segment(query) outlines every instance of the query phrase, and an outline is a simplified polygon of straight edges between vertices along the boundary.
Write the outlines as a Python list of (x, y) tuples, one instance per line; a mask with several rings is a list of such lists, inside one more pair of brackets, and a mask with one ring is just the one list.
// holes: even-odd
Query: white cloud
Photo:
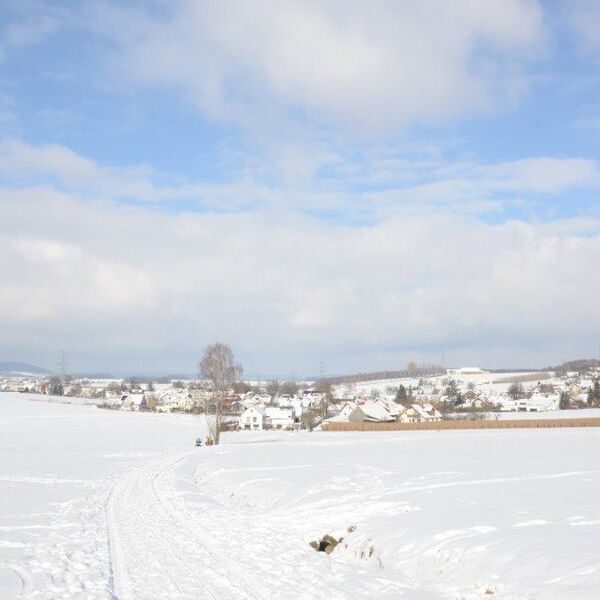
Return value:
[(389, 153), (368, 157), (361, 155), (357, 159), (336, 155), (327, 173), (319, 180), (302, 184), (278, 180), (267, 184), (259, 171), (244, 174), (241, 179), (215, 184), (184, 180), (158, 172), (147, 166), (104, 166), (61, 145), (32, 145), (11, 138), (0, 142), (0, 172), (8, 182), (28, 185), (52, 183), (57, 189), (96, 199), (125, 199), (138, 203), (176, 207), (179, 201), (190, 202), (197, 208), (230, 212), (261, 209), (292, 210), (313, 214), (337, 214), (352, 222), (371, 222), (402, 214), (438, 207), (470, 214), (478, 214), (497, 210), (514, 203), (515, 199), (525, 197), (543, 204), (546, 198), (581, 190), (597, 191), (600, 186), (600, 171), (595, 161), (579, 158), (535, 157), (513, 161), (487, 164), (450, 160), (437, 153), (425, 157), (402, 149), (399, 154)]
[(535, 157), (526, 159), (492, 164), (460, 163), (440, 167), (429, 182), (415, 185), (404, 190), (403, 195), (426, 202), (444, 202), (448, 205), (455, 204), (467, 204), (475, 202), (501, 207), (507, 200), (526, 195), (539, 199), (581, 189), (598, 189), (600, 185), (600, 170), (594, 160), (574, 158)]
[(573, 188), (596, 187), (600, 184), (600, 171), (594, 160), (575, 158), (560, 158), (536, 157), (504, 163), (483, 168), (481, 173), (490, 180), (495, 187), (527, 192), (557, 194)]
[(490, 0), (486, 2), (426, 0), (420, 2), (383, 0), (367, 3), (356, 0), (289, 0), (282, 2), (224, 0), (198, 3), (192, 0), (180, 0), (156, 14), (103, 6), (88, 16), (92, 28), (118, 43), (114, 64), (129, 81), (178, 91), (208, 115), (237, 122), (252, 130), (278, 132), (282, 122), (307, 119), (351, 131), (387, 133), (420, 121), (437, 121), (475, 111), (483, 111), (513, 103), (528, 86), (523, 65), (536, 57), (544, 41), (543, 11), (536, 0)]
[[(306, 188), (261, 185), (250, 180), (219, 185), (182, 182), (163, 187), (156, 182), (167, 178), (142, 167), (106, 167), (61, 145), (36, 146), (11, 139), (0, 143), (0, 170), (6, 183), (0, 189), (0, 328), (3, 332), (0, 353), (37, 356), (51, 366), (56, 351), (68, 347), (82, 368), (118, 370), (191, 370), (200, 348), (211, 339), (226, 339), (236, 346), (249, 369), (266, 373), (312, 372), (323, 358), (331, 371), (396, 365), (410, 358), (435, 361), (442, 344), (469, 362), (484, 360), (493, 365), (509, 357), (511, 363), (569, 358), (566, 349), (550, 345), (554, 340), (579, 353), (576, 342), (597, 335), (588, 329), (600, 316), (596, 299), (600, 289), (592, 275), (600, 258), (600, 222), (589, 217), (534, 226), (516, 221), (491, 226), (473, 216), (484, 208), (475, 204), (496, 203), (505, 195), (531, 194), (542, 197), (580, 188), (598, 189), (598, 169), (594, 162), (573, 158), (536, 158), (486, 165), (470, 162), (446, 163), (438, 152), (425, 149), (418, 157), (386, 156), (373, 158), (375, 191), (354, 192), (352, 174), (359, 180), (370, 164), (339, 162), (329, 182)], [(372, 226), (352, 227), (306, 216), (330, 210), (353, 222), (352, 215), (368, 216)], [(172, 198), (196, 199), (203, 212), (164, 211)], [(121, 203), (123, 196), (131, 196), (134, 203)], [(426, 174), (432, 182), (419, 183)]]
[(156, 200), (176, 197), (182, 191), (170, 186), (162, 186), (153, 180), (153, 169), (143, 165), (130, 166), (125, 168), (100, 166), (96, 161), (78, 154), (65, 146), (56, 144), (31, 145), (15, 139), (0, 141), (0, 173), (13, 180), (18, 179), (29, 182), (36, 181), (51, 181), (68, 190), (76, 190), (90, 195), (126, 198), (136, 198), (140, 200)]
[(86, 201), (42, 188), (4, 191), (0, 199), (0, 276), (4, 285), (0, 301), (1, 352), (8, 355), (17, 348), (37, 359), (66, 347), (75, 366), (116, 370), (191, 370), (200, 350), (209, 341), (222, 338), (232, 343), (250, 371), (268, 373), (312, 372), (323, 358), (331, 371), (402, 364), (408, 358), (437, 359), (441, 345), (456, 349), (454, 355), (491, 364), (559, 361), (596, 337), (591, 325), (600, 320), (600, 282), (593, 276), (600, 261), (600, 222), (591, 220), (540, 226), (516, 222), (493, 226), (475, 219), (442, 213), (386, 220), (374, 226), (357, 228), (324, 223), (293, 213), (186, 214), (168, 215), (153, 210)]

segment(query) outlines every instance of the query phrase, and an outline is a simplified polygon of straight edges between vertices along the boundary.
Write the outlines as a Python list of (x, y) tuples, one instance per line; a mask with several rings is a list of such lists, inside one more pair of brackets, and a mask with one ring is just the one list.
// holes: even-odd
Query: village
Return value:
[[(565, 368), (555, 371), (517, 372), (492, 372), (479, 368), (448, 369), (443, 373), (392, 378), (370, 379), (326, 380), (293, 382), (265, 381), (241, 381), (235, 383), (222, 398), (222, 417), (221, 426), (224, 430), (261, 431), (270, 429), (291, 431), (305, 429), (311, 430), (329, 422), (414, 423), (454, 420), (498, 419), (507, 413), (538, 413), (600, 407), (600, 368), (595, 361), (583, 361), (577, 371)], [(213, 393), (208, 382), (199, 380), (174, 380), (100, 379), (7, 374), (0, 378), (0, 392), (20, 392), (45, 396), (55, 401), (90, 404), (104, 409), (164, 413), (203, 413)]]

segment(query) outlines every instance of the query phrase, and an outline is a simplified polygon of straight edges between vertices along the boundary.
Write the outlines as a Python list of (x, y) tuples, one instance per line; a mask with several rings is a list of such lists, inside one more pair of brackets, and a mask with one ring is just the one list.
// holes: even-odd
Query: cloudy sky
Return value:
[(600, 331), (600, 1), (472, 0), (281, 0), (175, 0), (119, 1), (3, 0), (0, 9), (0, 359), (32, 362), (53, 369), (63, 348), (73, 369), (130, 373), (192, 372), (204, 346), (215, 339), (230, 343), (248, 374), (285, 377), (317, 373), (322, 362), (327, 374), (404, 366), (408, 360), (440, 362), (444, 351), (447, 366), (543, 366), (597, 353)]

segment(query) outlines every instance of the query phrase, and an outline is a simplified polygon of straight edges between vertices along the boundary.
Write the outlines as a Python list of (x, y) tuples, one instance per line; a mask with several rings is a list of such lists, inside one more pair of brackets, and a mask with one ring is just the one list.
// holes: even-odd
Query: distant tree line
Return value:
[(565, 362), (560, 365), (553, 367), (549, 367), (545, 370), (555, 371), (558, 376), (562, 376), (569, 372), (587, 372), (593, 369), (600, 367), (600, 360), (596, 359), (579, 359), (576, 360)]

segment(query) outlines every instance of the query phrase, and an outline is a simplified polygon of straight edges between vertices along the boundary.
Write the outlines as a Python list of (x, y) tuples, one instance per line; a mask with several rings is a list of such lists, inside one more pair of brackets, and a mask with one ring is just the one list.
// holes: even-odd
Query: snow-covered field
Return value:
[[(600, 468), (596, 462), (600, 447), (600, 429), (358, 433), (228, 433), (217, 448), (192, 448), (202, 421), (190, 416), (133, 414), (29, 401), (20, 395), (1, 394), (0, 399), (0, 598), (198, 599), (341, 599), (434, 598), (587, 599), (598, 597), (600, 565), (596, 547), (600, 525)], [(307, 543), (328, 533), (345, 538), (331, 555), (314, 552)]]
[(588, 408), (586, 409), (574, 409), (532, 412), (495, 412), (487, 413), (487, 418), (491, 420), (497, 419), (500, 420), (535, 420), (558, 419), (575, 419), (600, 418), (600, 408)]
[(197, 417), (178, 415), (140, 414), (106, 411), (90, 407), (45, 403), (36, 395), (2, 393), (0, 397), (0, 599), (5, 600), (18, 597), (22, 589), (23, 598), (110, 598), (111, 567), (107, 531), (107, 498), (113, 487), (128, 470), (191, 446), (196, 436), (203, 431), (203, 422)]

